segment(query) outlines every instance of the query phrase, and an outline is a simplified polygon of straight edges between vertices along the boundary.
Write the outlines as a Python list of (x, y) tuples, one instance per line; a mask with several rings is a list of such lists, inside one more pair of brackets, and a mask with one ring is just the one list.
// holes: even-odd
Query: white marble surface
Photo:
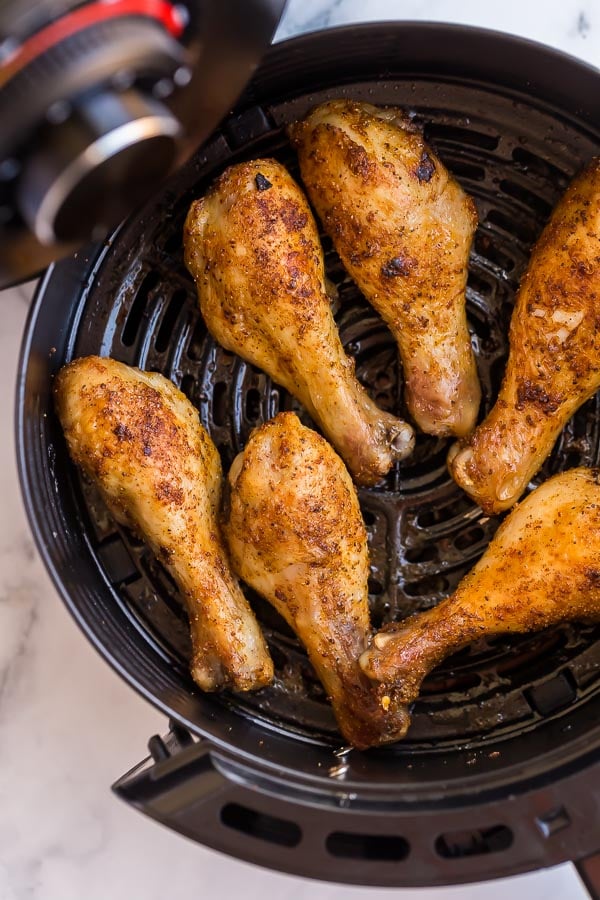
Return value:
[[(110, 782), (142, 757), (148, 735), (164, 729), (164, 719), (120, 681), (87, 644), (63, 608), (34, 550), (19, 495), (12, 438), (13, 394), (19, 341), (27, 310), (27, 290), (18, 289), (0, 295), (2, 322), (0, 337), (0, 419), (5, 437), (0, 447), (0, 827), (0, 900), (154, 900), (195, 896), (235, 897), (242, 892), (245, 900), (276, 894), (282, 900), (371, 900), (391, 896), (390, 891), (344, 888), (273, 874), (227, 858), (186, 841), (121, 805), (109, 792)], [(600, 61), (600, 0), (567, 0), (557, 5), (542, 0), (490, 2), (471, 0), (291, 0), (278, 36), (364, 20), (408, 18), (459, 22), (495, 28), (540, 40), (594, 63)], [(401, 900), (495, 900), (543, 896), (548, 900), (575, 900), (586, 895), (570, 865), (548, 871), (478, 886), (393, 892)]]

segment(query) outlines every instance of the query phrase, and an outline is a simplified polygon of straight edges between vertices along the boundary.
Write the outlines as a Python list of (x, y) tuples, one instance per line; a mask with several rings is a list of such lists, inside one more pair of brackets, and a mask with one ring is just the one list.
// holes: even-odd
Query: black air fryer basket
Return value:
[[(251, 594), (278, 669), (273, 686), (251, 695), (202, 695), (188, 673), (189, 638), (186, 616), (170, 576), (135, 537), (112, 522), (92, 487), (71, 466), (52, 404), (52, 377), (63, 363), (82, 354), (106, 355), (171, 377), (194, 403), (228, 466), (254, 427), (282, 409), (295, 409), (309, 422), (297, 403), (262, 373), (213, 343), (197, 310), (194, 286), (182, 263), (182, 223), (189, 205), (229, 163), (271, 154), (298, 173), (284, 127), (326, 98), (345, 97), (404, 107), (477, 203), (480, 219), (470, 263), (468, 311), (484, 394), (482, 415), (491, 407), (503, 371), (512, 302), (533, 242), (574, 173), (600, 149), (600, 73), (549, 49), (499, 34), (443, 25), (381, 24), (310, 35), (273, 47), (236, 109), (191, 162), (105, 244), (50, 269), (37, 294), (23, 346), (17, 404), (19, 461), (25, 500), (38, 546), (64, 600), (91, 642), (128, 682), (172, 719), (170, 733), (150, 740), (151, 757), (115, 784), (117, 793), (153, 817), (205, 844), (274, 869), (341, 882), (395, 886), (454, 883), (507, 875), (574, 859), (591, 881), (600, 837), (600, 630), (581, 626), (558, 627), (535, 635), (480, 641), (452, 657), (426, 680), (405, 742), (360, 754), (342, 746), (327, 701), (300, 645), (272, 609)], [(450, 479), (445, 463), (448, 442), (420, 435), (414, 456), (393, 471), (382, 486), (359, 493), (372, 549), (370, 595), (375, 625), (427, 608), (449, 593), (480, 556), (500, 521), (483, 515)], [(402, 377), (392, 336), (346, 275), (328, 240), (323, 237), (328, 275), (340, 290), (337, 318), (344, 346), (356, 359), (358, 375), (381, 406), (403, 414)], [(594, 397), (572, 418), (536, 481), (575, 465), (598, 466), (600, 453), (599, 399)]]

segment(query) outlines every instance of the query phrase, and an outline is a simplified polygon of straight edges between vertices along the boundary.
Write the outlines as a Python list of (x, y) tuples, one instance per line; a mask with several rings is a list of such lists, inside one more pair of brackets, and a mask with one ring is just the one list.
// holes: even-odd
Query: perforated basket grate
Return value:
[[(471, 256), (467, 297), (469, 321), (483, 389), (482, 417), (490, 408), (501, 379), (507, 352), (507, 331), (515, 293), (533, 242), (574, 172), (598, 149), (593, 136), (541, 109), (485, 89), (428, 81), (399, 79), (338, 86), (275, 105), (252, 106), (230, 121), (202, 155), (156, 201), (153, 218), (117, 237), (93, 283), (73, 339), (73, 355), (105, 354), (145, 369), (160, 371), (179, 385), (199, 410), (202, 421), (218, 447), (226, 470), (254, 427), (283, 409), (294, 409), (311, 425), (298, 403), (261, 372), (214, 344), (199, 314), (193, 284), (182, 263), (182, 223), (189, 204), (228, 163), (273, 154), (298, 177), (295, 159), (282, 127), (325, 98), (341, 96), (400, 105), (410, 113), (444, 161), (476, 201), (480, 220)], [(567, 626), (531, 636), (482, 640), (452, 657), (426, 680), (403, 752), (462, 746), (506, 738), (584, 700), (599, 688), (600, 646), (595, 629)], [(419, 434), (413, 457), (395, 468), (380, 486), (359, 492), (371, 553), (370, 598), (375, 626), (430, 607), (449, 594), (482, 553), (500, 522), (486, 517), (450, 479), (445, 465), (448, 442)], [(106, 576), (144, 636), (168, 664), (186, 673), (190, 647), (185, 613), (171, 578), (141, 543), (109, 520), (90, 485), (82, 485), (80, 496), (96, 553)], [(277, 669), (274, 686), (255, 694), (224, 701), (251, 716), (311, 737), (337, 741), (333, 717), (305, 654), (285, 624), (266, 603), (248, 593), (266, 632)], [(336, 317), (345, 350), (355, 358), (357, 375), (381, 407), (406, 416), (402, 398), (402, 374), (392, 336), (346, 275), (328, 239), (323, 237), (327, 274), (339, 290)], [(570, 421), (536, 481), (573, 465), (597, 465), (600, 454), (598, 398), (592, 399)]]

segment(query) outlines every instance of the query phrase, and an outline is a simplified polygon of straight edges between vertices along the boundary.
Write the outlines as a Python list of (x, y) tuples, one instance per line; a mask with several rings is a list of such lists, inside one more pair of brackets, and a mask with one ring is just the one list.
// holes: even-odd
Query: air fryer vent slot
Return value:
[(436, 839), (435, 846), (436, 852), (442, 857), (448, 859), (454, 859), (500, 852), (509, 849), (513, 843), (514, 838), (512, 830), (503, 824), (490, 827), (465, 831), (449, 832), (441, 835)]
[(228, 803), (221, 809), (220, 818), (222, 823), (230, 828), (243, 833), (251, 837), (277, 845), (290, 848), (296, 847), (302, 839), (302, 831), (296, 823), (235, 803)]
[(112, 578), (118, 583), (122, 584), (138, 577), (138, 570), (134, 559), (116, 533), (112, 537), (101, 545), (98, 550), (98, 555), (104, 568), (110, 572)]
[(486, 221), (492, 225), (497, 227), (508, 234), (512, 234), (523, 243), (527, 245), (533, 243), (536, 233), (535, 223), (529, 222), (523, 218), (516, 221), (501, 209), (491, 209), (487, 214)]
[(410, 852), (410, 843), (404, 838), (397, 835), (362, 834), (351, 832), (343, 832), (339, 831), (329, 834), (326, 840), (326, 849), (332, 856), (356, 860), (366, 860), (386, 862), (398, 862), (407, 858)]
[(541, 217), (545, 220), (549, 217), (553, 207), (545, 200), (522, 185), (512, 180), (505, 179), (500, 182), (499, 187), (502, 192), (519, 201), (525, 206), (530, 208), (537, 216)]
[(158, 353), (162, 353), (168, 350), (176, 324), (187, 300), (187, 292), (181, 289), (175, 291), (171, 297), (166, 308), (156, 335), (155, 346)]
[(513, 149), (512, 154), (513, 159), (519, 164), (519, 169), (525, 174), (530, 177), (532, 176), (543, 181), (550, 179), (561, 186), (561, 188), (566, 188), (569, 180), (569, 176), (559, 168), (540, 156), (533, 153), (522, 146), (518, 146)]

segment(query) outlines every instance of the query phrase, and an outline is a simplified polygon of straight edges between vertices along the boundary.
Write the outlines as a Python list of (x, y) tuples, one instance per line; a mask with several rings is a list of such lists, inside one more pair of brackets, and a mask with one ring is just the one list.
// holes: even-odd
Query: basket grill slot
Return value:
[(196, 322), (187, 350), (187, 356), (194, 362), (201, 361), (204, 350), (204, 343), (207, 333), (206, 327), (202, 318), (198, 314)]
[(120, 584), (139, 577), (137, 565), (118, 535), (115, 534), (110, 540), (101, 545), (98, 549), (98, 555), (106, 571), (110, 572), (110, 578), (113, 584)]
[(494, 284), (489, 280), (476, 273), (471, 271), (468, 278), (468, 287), (472, 293), (480, 298), (485, 298), (493, 296), (494, 292)]
[(453, 159), (448, 154), (444, 154), (444, 163), (451, 167), (455, 175), (465, 180), (481, 182), (485, 181), (486, 177), (486, 172), (483, 167), (459, 158)]
[(407, 562), (418, 564), (428, 562), (436, 561), (438, 558), (438, 550), (436, 545), (432, 543), (427, 543), (411, 549), (407, 549), (404, 553), (404, 557)]
[(186, 302), (187, 297), (186, 291), (179, 289), (173, 294), (163, 314), (162, 320), (155, 339), (155, 348), (159, 353), (163, 353), (169, 349), (173, 331)]
[(551, 181), (554, 185), (562, 190), (566, 187), (569, 181), (569, 176), (561, 169), (551, 163), (547, 160), (521, 146), (516, 146), (512, 152), (512, 157), (519, 165), (521, 170), (528, 175), (533, 175), (544, 182)]
[(534, 221), (517, 216), (509, 217), (504, 211), (497, 209), (491, 209), (487, 214), (485, 222), (498, 227), (508, 235), (512, 234), (522, 242), (528, 245), (534, 241), (536, 232), (536, 227)]
[(248, 421), (253, 423), (258, 421), (260, 418), (262, 410), (262, 396), (260, 391), (256, 388), (251, 388), (247, 391), (245, 405), (245, 414)]
[(229, 414), (228, 407), (228, 386), (226, 382), (218, 381), (213, 385), (212, 412), (212, 418), (216, 426), (226, 426)]
[(193, 375), (189, 373), (183, 376), (180, 387), (181, 391), (193, 402), (194, 402), (195, 389), (196, 385), (196, 380)]
[(515, 261), (514, 257), (501, 247), (497, 236), (493, 236), (490, 232), (484, 232), (480, 230), (475, 234), (474, 245), (475, 251), (482, 257), (496, 265), (503, 273), (510, 273), (515, 267)]
[(508, 179), (505, 179), (500, 182), (499, 187), (501, 191), (513, 198), (518, 200), (533, 211), (538, 216), (545, 220), (549, 217), (552, 210), (552, 204), (540, 197), (536, 194), (516, 182)]
[(418, 597), (448, 593), (449, 583), (448, 579), (440, 575), (433, 575), (415, 582), (404, 584), (404, 593), (411, 597)]
[(380, 595), (384, 592), (384, 588), (380, 581), (374, 578), (368, 578), (368, 591), (370, 595), (376, 596)]
[(478, 131), (444, 123), (429, 122), (425, 125), (424, 132), (426, 140), (436, 143), (446, 142), (463, 146), (476, 147), (482, 150), (493, 151), (497, 149), (499, 144), (499, 137), (495, 134), (489, 134)]
[(454, 546), (460, 551), (464, 551), (473, 546), (482, 542), (485, 537), (485, 532), (479, 525), (472, 528), (461, 532), (454, 541)]
[(152, 269), (147, 272), (138, 288), (131, 306), (123, 329), (122, 338), (122, 343), (127, 347), (132, 347), (135, 343), (141, 328), (147, 308), (147, 305), (151, 294), (160, 283), (160, 275), (158, 271)]
[(463, 514), (472, 510), (472, 503), (466, 495), (460, 493), (449, 502), (445, 504), (441, 503), (432, 508), (425, 508), (417, 512), (416, 521), (416, 526), (420, 529), (425, 529), (436, 526), (449, 523), (455, 524), (455, 520)]

